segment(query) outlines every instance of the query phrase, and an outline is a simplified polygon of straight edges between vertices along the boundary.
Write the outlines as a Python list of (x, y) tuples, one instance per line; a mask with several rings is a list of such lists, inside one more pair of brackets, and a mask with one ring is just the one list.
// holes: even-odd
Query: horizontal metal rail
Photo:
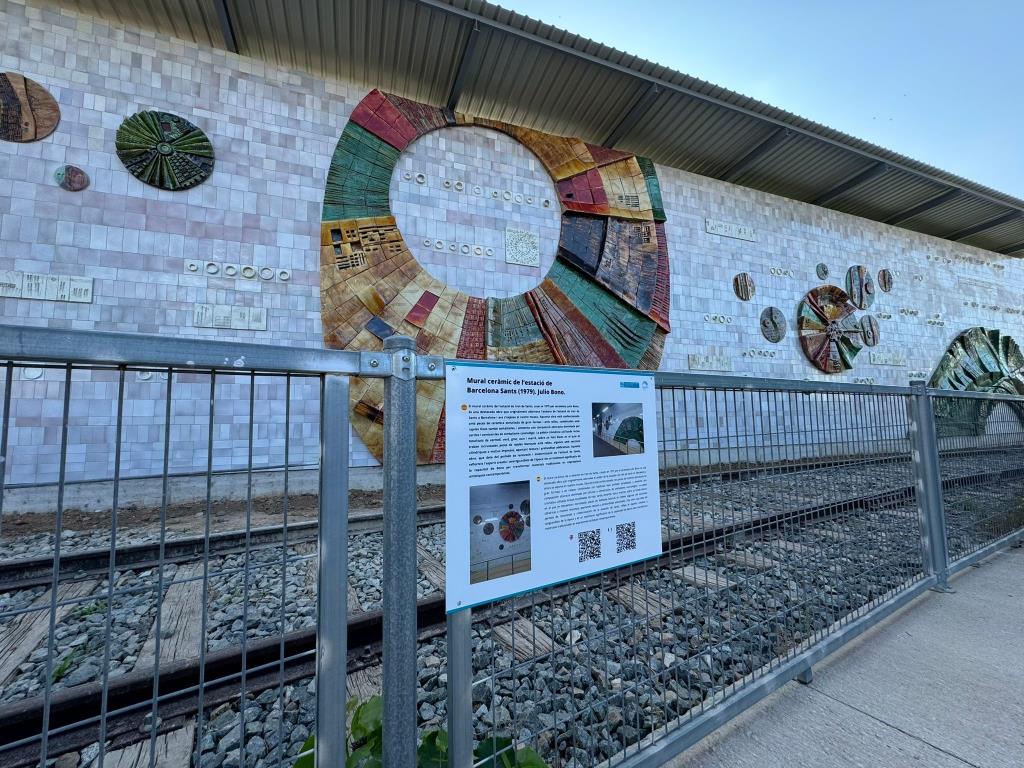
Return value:
[(909, 395), (913, 390), (909, 387), (860, 384), (826, 381), (806, 381), (763, 378), (707, 373), (681, 372), (658, 372), (654, 375), (657, 387), (675, 387), (689, 389), (724, 389), (751, 392), (774, 391), (810, 394), (824, 393)]
[[(47, 362), (88, 367), (100, 365), (123, 366), (150, 366), (166, 368), (240, 373), (251, 371), (315, 375), (344, 374), (383, 378), (392, 375), (391, 354), (382, 352), (359, 352), (297, 347), (288, 347), (187, 338), (0, 325), (0, 359), (23, 362)], [(440, 357), (417, 356), (416, 378), (435, 379), (444, 377), (444, 367)]]
[(992, 400), (1019, 403), (1024, 403), (1024, 396), (1018, 396), (1005, 393), (992, 392), (970, 391), (951, 390), (931, 388), (927, 390), (929, 395), (940, 398), (954, 398), (984, 400)]

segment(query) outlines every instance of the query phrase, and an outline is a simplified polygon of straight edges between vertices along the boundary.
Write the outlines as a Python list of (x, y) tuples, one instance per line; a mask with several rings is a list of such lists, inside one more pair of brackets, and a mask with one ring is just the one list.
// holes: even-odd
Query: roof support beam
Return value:
[(890, 167), (885, 162), (876, 162), (863, 170), (810, 201), (813, 205), (824, 206), (848, 192), (889, 171)]
[(650, 83), (644, 93), (640, 95), (619, 120), (607, 137), (602, 143), (604, 147), (612, 148), (639, 122), (654, 103), (662, 91), (661, 87), (656, 83)]
[(480, 30), (479, 22), (474, 21), (463, 48), (455, 76), (449, 90), (445, 106), (446, 114), (453, 115), (464, 87), (466, 79), (471, 69)]
[(958, 188), (953, 188), (939, 194), (917, 205), (893, 215), (883, 221), (883, 223), (891, 225), (898, 225), (921, 214), (938, 207), (959, 196), (963, 191)]
[[(656, 82), (667, 90), (758, 120), (766, 124), (771, 124), (874, 161), (882, 161), (911, 175), (945, 185), (957, 184), (946, 177), (941, 177), (926, 169), (917, 168), (894, 159), (880, 157), (870, 149), (855, 145), (838, 137), (823, 135), (807, 128), (788, 125), (783, 117), (766, 114), (750, 107), (730, 102), (725, 99), (700, 92), (656, 75), (644, 73), (630, 67), (575, 48), (565, 43), (546, 38), (537, 33), (518, 28), (508, 23), (484, 18), (469, 8), (463, 8), (451, 4), (450, 0), (414, 0), (419, 4), (447, 14), (480, 21), (490, 29), (510, 35), (558, 52), (578, 60), (595, 64), (605, 69), (649, 82)], [(1015, 203), (991, 195), (982, 190), (957, 186), (958, 189), (976, 198), (1002, 205), (1011, 205)]]
[(237, 54), (239, 51), (231, 19), (227, 7), (226, 0), (212, 0), (216, 11), (220, 30), (227, 50)]
[(729, 166), (718, 178), (727, 182), (732, 182), (752, 167), (762, 157), (790, 138), (793, 134), (790, 130), (780, 127), (752, 148), (742, 157)]
[(1020, 241), (1013, 244), (999, 249), (995, 252), (1002, 254), (1012, 254), (1017, 252), (1024, 251), (1024, 241)]
[(954, 241), (959, 241), (979, 233), (1001, 225), (1018, 218), (1022, 213), (1017, 210), (1010, 210), (998, 216), (979, 223), (953, 232), (945, 236), (945, 238)]

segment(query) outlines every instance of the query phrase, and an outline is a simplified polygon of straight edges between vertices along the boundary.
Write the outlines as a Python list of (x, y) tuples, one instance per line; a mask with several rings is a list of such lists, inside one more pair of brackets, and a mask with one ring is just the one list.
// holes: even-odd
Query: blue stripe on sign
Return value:
[(639, 388), (639, 382), (635, 382), (629, 381), (631, 382), (620, 382), (620, 388)]

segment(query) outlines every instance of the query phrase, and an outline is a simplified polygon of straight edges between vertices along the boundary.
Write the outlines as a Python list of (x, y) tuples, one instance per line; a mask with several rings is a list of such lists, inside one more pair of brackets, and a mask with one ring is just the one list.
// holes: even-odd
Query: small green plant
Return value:
[[(383, 710), (381, 696), (373, 696), (361, 704), (350, 698), (347, 708), (351, 715), (351, 724), (346, 742), (346, 759), (345, 768), (381, 768), (383, 747)], [(549, 768), (536, 752), (527, 748), (512, 750), (513, 741), (509, 737), (484, 740), (474, 751), (474, 764), (481, 768)], [(448, 768), (448, 734), (444, 729), (424, 732), (418, 749), (416, 768)], [(302, 747), (302, 756), (294, 763), (294, 768), (314, 768), (313, 750), (316, 737), (310, 736)]]
[(104, 611), (106, 607), (106, 601), (104, 600), (83, 604), (76, 609), (72, 615), (76, 618), (83, 618)]
[(52, 682), (56, 683), (66, 676), (78, 655), (77, 651), (71, 653), (53, 670), (52, 677)]

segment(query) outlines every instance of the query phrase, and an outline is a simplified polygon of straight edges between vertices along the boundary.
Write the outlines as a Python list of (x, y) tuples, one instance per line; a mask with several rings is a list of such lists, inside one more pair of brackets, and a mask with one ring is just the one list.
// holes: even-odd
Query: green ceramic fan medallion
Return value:
[(117, 155), (132, 175), (151, 186), (172, 191), (189, 189), (205, 181), (211, 175), (214, 164), (213, 146), (203, 131), (185, 119), (166, 112), (146, 111), (127, 118), (119, 127), (116, 137)]

